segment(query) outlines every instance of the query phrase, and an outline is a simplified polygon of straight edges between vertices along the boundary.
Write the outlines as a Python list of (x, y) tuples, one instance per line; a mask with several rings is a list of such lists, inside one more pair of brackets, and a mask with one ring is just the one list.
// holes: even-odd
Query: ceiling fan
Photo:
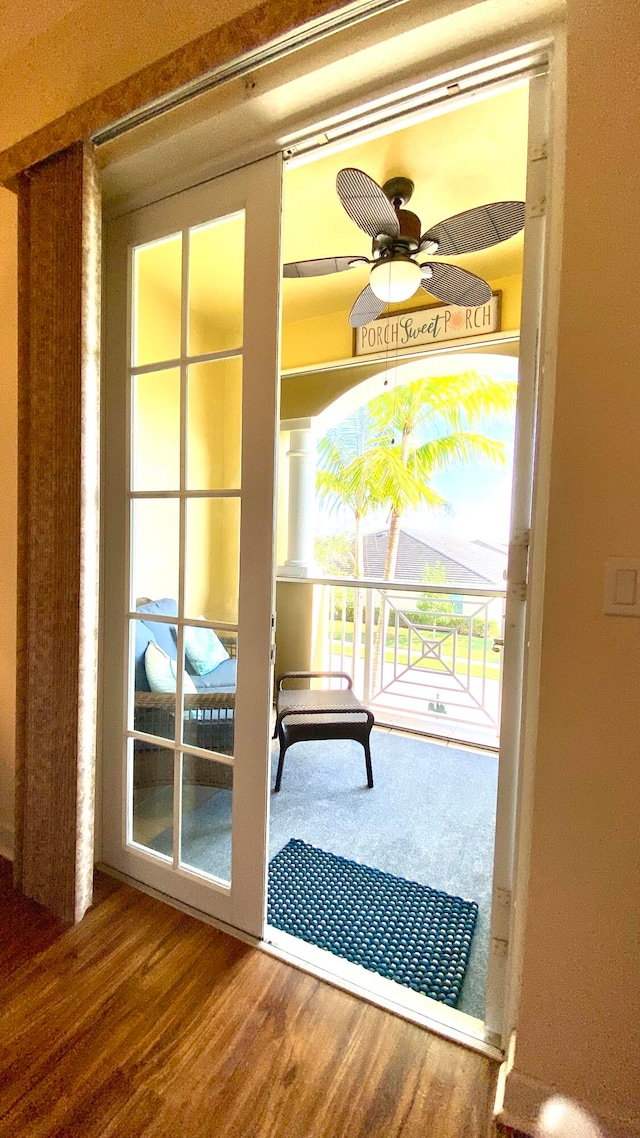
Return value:
[(484, 249), (511, 237), (523, 228), (525, 220), (525, 203), (520, 201), (495, 202), (475, 207), (439, 222), (421, 234), (421, 219), (404, 207), (412, 196), (414, 185), (408, 178), (398, 177), (389, 180), (381, 187), (364, 172), (356, 168), (343, 168), (337, 175), (336, 188), (341, 203), (352, 220), (373, 239), (371, 259), (360, 255), (330, 257), (286, 263), (283, 267), (284, 277), (305, 278), (341, 272), (364, 263), (372, 265), (368, 284), (356, 298), (349, 315), (351, 327), (360, 327), (377, 318), (388, 303), (406, 300), (421, 288), (445, 303), (474, 306), (485, 303), (491, 296), (491, 289), (483, 279), (455, 265), (415, 259), (421, 255), (453, 256)]

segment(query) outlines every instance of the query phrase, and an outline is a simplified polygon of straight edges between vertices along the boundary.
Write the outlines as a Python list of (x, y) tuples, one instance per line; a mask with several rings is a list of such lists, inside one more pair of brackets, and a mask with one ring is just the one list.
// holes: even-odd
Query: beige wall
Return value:
[[(610, 1119), (638, 1117), (638, 821), (640, 814), (640, 622), (602, 615), (602, 586), (606, 555), (640, 555), (638, 454), (640, 431), (638, 236), (640, 230), (638, 44), (640, 40), (640, 9), (636, 0), (567, 0), (569, 81), (567, 172), (555, 429), (552, 453), (550, 523), (545, 595), (541, 701), (535, 782), (530, 894), (515, 1072), (534, 1088), (555, 1086), (578, 1096)], [(166, 1), (160, 21), (156, 6), (126, 7), (126, 17), (115, 18), (113, 3), (83, 4), (80, 11), (96, 16), (79, 49), (71, 23), (1, 76), (4, 144), (198, 31), (198, 20), (210, 23), (207, 7)], [(11, 827), (12, 715), (12, 662), (14, 649), (15, 323), (14, 204), (5, 192), (0, 197), (0, 296), (4, 327), (0, 357), (2, 455), (0, 505), (3, 538), (0, 583), (5, 615), (0, 628), (0, 827)]]
[(16, 429), (17, 425), (16, 384), (17, 351), (16, 344), (16, 267), (15, 232), (17, 212), (15, 197), (0, 190), (0, 310), (2, 314), (2, 332), (0, 339), (0, 598), (3, 616), (0, 626), (0, 852), (12, 846), (13, 819), (16, 613)]
[(640, 7), (636, 0), (568, 0), (568, 134), (557, 377), (544, 612), (544, 631), (529, 900), (516, 1069), (551, 1086), (555, 1084), (615, 1118), (635, 1118), (635, 1133), (640, 1132), (640, 838), (640, 620), (602, 615), (605, 557), (640, 556), (640, 276), (638, 266), (640, 223)]
[(60, 6), (53, 0), (39, 0), (39, 24), (44, 30), (13, 55), (11, 44), (0, 43), (0, 57), (5, 56), (2, 62), (2, 114), (0, 118), (0, 149), (6, 147), (127, 76), (215, 27), (255, 6), (252, 0), (217, 0), (214, 6), (208, 0), (155, 0), (151, 3), (132, 4), (127, 0), (87, 0), (75, 4), (68, 14), (59, 20)]

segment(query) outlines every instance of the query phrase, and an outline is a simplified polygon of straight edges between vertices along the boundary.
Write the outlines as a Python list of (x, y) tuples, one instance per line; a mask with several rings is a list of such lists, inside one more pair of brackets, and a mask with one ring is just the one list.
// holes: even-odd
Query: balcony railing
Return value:
[(482, 590), (446, 585), (420, 585), (335, 579), (311, 581), (321, 594), (314, 606), (317, 616), (315, 663), (350, 673), (356, 693), (374, 713), (379, 724), (404, 727), (466, 742), (497, 747), (499, 742), (505, 590)]

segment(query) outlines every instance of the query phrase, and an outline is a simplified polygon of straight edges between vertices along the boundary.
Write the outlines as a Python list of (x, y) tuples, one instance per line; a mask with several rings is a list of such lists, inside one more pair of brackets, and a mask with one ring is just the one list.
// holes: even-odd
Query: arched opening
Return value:
[[(329, 403), (317, 416), (293, 422), (282, 452), (288, 456), (287, 507), (279, 514), (289, 534), (290, 574), (308, 579), (306, 594), (296, 590), (295, 647), (289, 640), (286, 618), (279, 639), (279, 652), (297, 660), (297, 667), (344, 668), (348, 658), (357, 691), (384, 724), (497, 749), (499, 739), (502, 634), (513, 465), (517, 357), (490, 352), (433, 353), (405, 362), (384, 363)], [(380, 622), (383, 608), (390, 628), (383, 649)], [(306, 598), (307, 637), (301, 636), (300, 620)], [(367, 628), (363, 613), (375, 611), (375, 629)]]

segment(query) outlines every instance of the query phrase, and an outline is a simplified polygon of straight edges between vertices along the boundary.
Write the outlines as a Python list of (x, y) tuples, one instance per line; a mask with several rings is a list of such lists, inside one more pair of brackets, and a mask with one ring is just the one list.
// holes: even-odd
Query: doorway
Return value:
[[(367, 280), (368, 266), (317, 278), (284, 280), (283, 306), (283, 386), (278, 558), (276, 672), (330, 670), (348, 673), (356, 694), (377, 717), (372, 739), (374, 788), (368, 789), (359, 745), (351, 742), (304, 743), (288, 753), (282, 788), (272, 799), (270, 854), (276, 857), (292, 837), (340, 858), (477, 903), (478, 915), (456, 1007), (484, 1022), (492, 913), (501, 713), (508, 719), (518, 715), (513, 703), (501, 708), (507, 560), (513, 528), (511, 510), (523, 254), (523, 234), (456, 261), (489, 281), (503, 308), (489, 333), (461, 312), (458, 337), (423, 348), (401, 347), (395, 316), (416, 328), (446, 309), (420, 291), (405, 303), (389, 306), (358, 341), (349, 321), (349, 307)], [(482, 201), (526, 198), (529, 85), (525, 81), (482, 101), (409, 126), (399, 122), (327, 155), (322, 147), (285, 172), (283, 231), (284, 258), (305, 266), (324, 254), (367, 254), (366, 242), (338, 201), (334, 185), (341, 169), (363, 169), (379, 183), (409, 173), (416, 184), (408, 207), (427, 219), (448, 208), (452, 214)], [(379, 501), (375, 491), (400, 458), (400, 438), (413, 415), (409, 448), (430, 452), (414, 502)], [(347, 934), (334, 938), (340, 973), (361, 957)], [(322, 923), (315, 928), (303, 925), (301, 954), (327, 941)], [(391, 516), (400, 517), (394, 569), (388, 573)], [(278, 915), (269, 936), (279, 944), (292, 924)], [(376, 971), (389, 977), (388, 960), (381, 950)], [(449, 447), (447, 461), (438, 466), (438, 447)], [(367, 452), (376, 460), (367, 483)], [(465, 400), (479, 413), (465, 414)]]
[[(477, 904), (477, 918), (455, 1007), (483, 1021), (489, 943), (499, 758), (499, 726), (509, 517), (512, 471), (509, 461), (497, 468), (473, 463), (434, 481), (435, 490), (452, 489), (457, 504), (467, 507), (457, 516), (419, 508), (402, 524), (397, 568), (391, 579), (383, 579), (384, 553), (388, 538), (387, 509), (365, 519), (363, 572), (354, 574), (354, 524), (344, 501), (350, 471), (366, 453), (354, 454), (353, 442), (370, 437), (369, 404), (376, 410), (387, 370), (382, 366), (379, 376), (362, 384), (361, 406), (344, 417), (327, 409), (336, 426), (325, 433), (321, 415), (316, 452), (320, 487), (327, 440), (333, 440), (332, 456), (342, 447), (340, 468), (330, 472), (342, 494), (316, 522), (318, 562), (307, 577), (277, 576), (278, 652), (287, 652), (287, 664), (275, 670), (346, 672), (356, 695), (376, 717), (371, 740), (374, 764), (374, 789), (368, 789), (361, 745), (353, 741), (305, 741), (287, 751), (281, 792), (271, 796), (270, 857), (275, 857), (293, 837), (323, 851)], [(418, 359), (397, 369), (398, 388), (381, 399), (408, 413), (420, 398), (425, 415), (435, 394), (440, 401), (447, 384), (458, 393), (460, 375), (466, 385), (475, 365), (488, 383), (508, 385), (515, 402), (517, 357), (460, 352), (434, 360)], [(495, 508), (503, 500), (502, 516), (491, 520), (504, 529), (443, 532), (445, 526), (480, 520), (484, 497)], [(493, 443), (499, 434), (512, 456), (514, 414), (498, 430), (484, 424)], [(382, 623), (387, 631), (376, 669), (376, 635)], [(302, 928), (303, 937), (325, 936), (319, 928)], [(350, 403), (356, 405), (357, 371), (354, 367)], [(358, 957), (350, 939), (344, 951)], [(384, 957), (378, 963), (386, 976), (389, 971)], [(323, 688), (327, 678), (311, 682)], [(406, 369), (417, 378), (406, 381)]]
[[(136, 847), (129, 868), (122, 871), (141, 880), (140, 871), (142, 866), (151, 886), (174, 896), (175, 885), (179, 880), (181, 890), (186, 880), (188, 882), (183, 895), (187, 903), (204, 912), (211, 912), (231, 925), (250, 932), (259, 937), (263, 934), (264, 922), (266, 867), (266, 808), (267, 796), (266, 789), (267, 751), (265, 729), (268, 733), (269, 689), (270, 678), (263, 674), (261, 684), (257, 689), (260, 700), (265, 699), (263, 705), (264, 717), (259, 730), (259, 742), (253, 752), (257, 765), (254, 769), (254, 774), (262, 763), (259, 778), (252, 788), (254, 808), (260, 797), (262, 814), (256, 809), (252, 816), (257, 827), (259, 849), (259, 856), (255, 856), (256, 846), (249, 841), (245, 847), (241, 846), (249, 831), (246, 827), (241, 828), (237, 823), (238, 783), (242, 764), (238, 760), (238, 738), (236, 729), (235, 753), (230, 764), (223, 748), (215, 752), (216, 761), (221, 761), (222, 766), (233, 766), (234, 774), (233, 841), (239, 864), (247, 872), (245, 893), (252, 895), (254, 906), (251, 919), (244, 919), (244, 925), (236, 913), (229, 896), (233, 891), (233, 881), (237, 884), (242, 880), (237, 871), (232, 869), (231, 882), (204, 867), (192, 864), (195, 859), (184, 861), (182, 843), (184, 831), (184, 803), (191, 804), (195, 809), (189, 808), (189, 814), (194, 813), (203, 800), (200, 790), (190, 798), (191, 791), (186, 787), (184, 777), (184, 757), (210, 760), (212, 751), (203, 756), (199, 752), (208, 748), (198, 743), (192, 744), (186, 738), (185, 729), (191, 723), (200, 721), (187, 719), (185, 713), (193, 710), (185, 700), (184, 679), (180, 680), (181, 668), (177, 667), (176, 688), (182, 683), (182, 689), (176, 696), (173, 738), (168, 740), (170, 745), (165, 747), (167, 740), (161, 736), (160, 741), (164, 749), (170, 752), (170, 761), (173, 765), (172, 816), (174, 820), (169, 852), (165, 850), (153, 851), (150, 847), (136, 848), (144, 843), (136, 842), (132, 827), (132, 818), (135, 811), (133, 801), (132, 771), (135, 759), (134, 742), (149, 742), (148, 733), (136, 725), (132, 710), (135, 706), (135, 696), (131, 677), (134, 673), (129, 655), (130, 667), (128, 688), (121, 698), (122, 715), (120, 721), (125, 726), (119, 730), (117, 746), (121, 748), (121, 738), (129, 739), (126, 769), (126, 781), (118, 792), (119, 798), (114, 797), (112, 784), (105, 781), (106, 816), (110, 825), (114, 818), (118, 818), (119, 831), (118, 840), (121, 849), (127, 844)], [(122, 608), (123, 589), (118, 592), (118, 577), (117, 572), (107, 584), (107, 612), (123, 614), (123, 620), (115, 619), (121, 630), (111, 638), (111, 650), (107, 649), (105, 660), (111, 661), (111, 665), (107, 664), (107, 675), (111, 671), (114, 684), (121, 682), (122, 662), (125, 658), (125, 626), (133, 626), (142, 620), (142, 611), (138, 609), (138, 605), (152, 604), (160, 598), (149, 596), (149, 590), (140, 586), (140, 591), (134, 589), (131, 580), (126, 587), (131, 589)], [(234, 621), (224, 621), (215, 613), (188, 611), (178, 607), (176, 619), (173, 613), (166, 614), (163, 621), (161, 613), (148, 613), (149, 618), (159, 624), (176, 624), (176, 645), (182, 630), (182, 645), (179, 658), (184, 661), (185, 629), (204, 627), (217, 632), (222, 640), (225, 633), (235, 634), (237, 644), (239, 677), (244, 656), (242, 622), (239, 612), (237, 628), (223, 626), (234, 625)], [(178, 491), (163, 490), (159, 496), (169, 499), (173, 493), (175, 501), (181, 502), (180, 509), (184, 508), (186, 517), (188, 499), (193, 489), (185, 483), (180, 484)], [(260, 495), (256, 495), (256, 502), (261, 501), (260, 518), (263, 523), (270, 510), (269, 525), (270, 539), (273, 543), (273, 503), (265, 508), (265, 488), (268, 484), (263, 481)], [(191, 366), (214, 363), (214, 360), (190, 357), (188, 352), (176, 361), (169, 358), (163, 361), (166, 369), (170, 363), (178, 363), (181, 368), (187, 369)], [(263, 662), (270, 657), (272, 636), (271, 623), (271, 607), (264, 605), (262, 612), (263, 617), (269, 607), (268, 649), (263, 626), (262, 655)], [(265, 566), (273, 566), (273, 544), (269, 556), (263, 556), (260, 568), (254, 560), (255, 575), (252, 582), (265, 579)], [(113, 313), (120, 307), (120, 319), (126, 321), (122, 298), (116, 284), (111, 297), (110, 308)], [(142, 370), (139, 366), (121, 359), (114, 361), (116, 370), (120, 369), (122, 375), (127, 368), (131, 376)], [(503, 998), (500, 991), (498, 998), (493, 998), (493, 1010), (490, 1018), (492, 1023), (499, 1023)], [(273, 437), (269, 439), (271, 469), (273, 478), (273, 462), (276, 434), (276, 422), (268, 417), (261, 422), (262, 429), (269, 420), (274, 424)], [(283, 383), (283, 405), (288, 397), (287, 391), (293, 368), (284, 368)], [(508, 865), (507, 876), (511, 875), (513, 862), (509, 857), (509, 852), (503, 842), (501, 856), (503, 865)], [(255, 629), (245, 625), (245, 644), (256, 646)], [(119, 457), (115, 453), (107, 456), (109, 462), (126, 464), (127, 456), (121, 453)], [(528, 478), (529, 498), (531, 482), (525, 456), (522, 466), (522, 476), (526, 485)], [(279, 269), (271, 278), (271, 295), (277, 297)], [(127, 495), (132, 503), (138, 492), (124, 487), (121, 482), (120, 487), (123, 498)], [(533, 385), (533, 373), (535, 369), (535, 354), (528, 359), (529, 380)], [(524, 616), (522, 611), (513, 624), (520, 636), (523, 626)], [(129, 571), (124, 554), (120, 568), (121, 582)], [(507, 827), (513, 829), (513, 802), (507, 812)], [(121, 522), (126, 532), (126, 517), (121, 514), (120, 519), (114, 514), (116, 529)], [(534, 413), (530, 389), (527, 396), (530, 411), (529, 428)], [(120, 765), (111, 767), (112, 773), (117, 770), (122, 772), (122, 749), (116, 762)], [(120, 270), (114, 265), (115, 272), (114, 279), (122, 279), (123, 262), (120, 260)], [(194, 228), (211, 220), (209, 215), (193, 222)], [(196, 496), (212, 497), (212, 490), (198, 490)], [(318, 341), (323, 341), (323, 332), (320, 323), (315, 331)], [(244, 496), (246, 496), (245, 481), (243, 472), (242, 492), (243, 496), (243, 518), (245, 517)], [(234, 497), (233, 493), (223, 492), (219, 488), (215, 493), (221, 497)], [(499, 877), (494, 879), (493, 908), (495, 912), (496, 887), (495, 882), (503, 880)], [(513, 786), (513, 770), (507, 770), (506, 778)], [(183, 570), (183, 584), (180, 586), (180, 571), (178, 575), (178, 584), (184, 593), (186, 578)], [(272, 352), (277, 341), (274, 322), (272, 326), (273, 333)], [(514, 724), (517, 719), (519, 708), (513, 703)], [(175, 223), (170, 223), (166, 233), (175, 233)], [(482, 1036), (482, 1024), (474, 1030), (477, 1036)], [(288, 417), (290, 408), (283, 406), (283, 417)], [(252, 408), (254, 422), (258, 404), (254, 403)], [(242, 543), (241, 539), (240, 573), (242, 577)], [(495, 992), (500, 990), (500, 981), (493, 985)], [(148, 243), (147, 236), (142, 236), (141, 245)], [(148, 366), (154, 371), (157, 360), (153, 361)], [(351, 346), (350, 341), (344, 358), (350, 354)], [(511, 733), (512, 739), (517, 732), (517, 723)], [(104, 858), (114, 864), (114, 855)], [(526, 436), (527, 424), (524, 420), (523, 432)], [(512, 756), (515, 762), (518, 756), (515, 750)], [(155, 234), (148, 241), (156, 240), (159, 236)], [(151, 740), (158, 747), (158, 737)], [(131, 640), (130, 654), (135, 651)], [(243, 422), (243, 431), (248, 427), (248, 423)], [(150, 492), (152, 497), (158, 495), (155, 490)], [(211, 899), (215, 894), (216, 900), (212, 906)], [(178, 195), (174, 202), (174, 207), (179, 201)], [(534, 297), (533, 311), (538, 297)], [(236, 698), (240, 701), (240, 687)], [(282, 625), (277, 629), (279, 638)], [(235, 712), (239, 716), (239, 703)], [(502, 898), (505, 890), (500, 886)], [(248, 311), (245, 307), (245, 324)], [(516, 682), (520, 683), (521, 671)], [(266, 440), (262, 433), (262, 444)], [(245, 437), (243, 433), (243, 454)], [(176, 802), (181, 802), (180, 806), (176, 807)], [(170, 867), (166, 859), (171, 859)], [(273, 376), (278, 370), (274, 367)], [(124, 226), (127, 222), (117, 223)], [(266, 549), (266, 537), (263, 553)], [(269, 588), (273, 587), (270, 579)], [(241, 831), (245, 836), (240, 838)], [(109, 609), (110, 602), (114, 606)], [(111, 541), (106, 543), (111, 547)], [(110, 635), (107, 631), (107, 641)]]

